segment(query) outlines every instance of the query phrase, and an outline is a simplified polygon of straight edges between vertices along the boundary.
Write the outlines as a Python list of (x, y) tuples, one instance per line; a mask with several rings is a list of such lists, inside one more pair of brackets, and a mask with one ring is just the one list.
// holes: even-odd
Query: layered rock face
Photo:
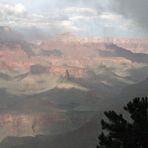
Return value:
[[(4, 137), (11, 136), (16, 136), (20, 137), (25, 136), (32, 136), (40, 134), (53, 134), (55, 126), (54, 128), (54, 126), (57, 122), (61, 122), (61, 124), (63, 120), (66, 120), (64, 116), (53, 112), (54, 113), (49, 114), (41, 113), (31, 114), (33, 115), (25, 114), (13, 114), (9, 113), (5, 114), (0, 114), (0, 130), (1, 134), (0, 135), (0, 139), (3, 139)], [(60, 134), (60, 131), (59, 132)]]

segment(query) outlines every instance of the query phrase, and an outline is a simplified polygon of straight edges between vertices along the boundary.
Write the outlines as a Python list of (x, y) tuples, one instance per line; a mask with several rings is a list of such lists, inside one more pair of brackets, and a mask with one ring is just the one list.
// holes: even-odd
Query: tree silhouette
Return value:
[(129, 121), (125, 120), (122, 114), (118, 114), (114, 111), (109, 111), (104, 113), (108, 120), (106, 121), (102, 120), (101, 122), (102, 128), (103, 131), (99, 137), (99, 146), (98, 144), (97, 148), (148, 148), (148, 98), (147, 97), (143, 98), (136, 98), (129, 102), (124, 108), (124, 109), (130, 116), (131, 120)]

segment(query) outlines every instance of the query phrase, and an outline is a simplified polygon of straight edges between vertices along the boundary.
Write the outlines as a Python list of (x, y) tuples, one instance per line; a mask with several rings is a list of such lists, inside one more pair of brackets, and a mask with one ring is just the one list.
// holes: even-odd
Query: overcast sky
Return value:
[(148, 8), (148, 4), (147, 0), (10, 0), (0, 0), (0, 25), (4, 25), (19, 28), (37, 28), (47, 30), (52, 33), (55, 34), (67, 32), (71, 32), (71, 33), (83, 36), (133, 36), (137, 37), (140, 36), (147, 35), (148, 18), (147, 13)]

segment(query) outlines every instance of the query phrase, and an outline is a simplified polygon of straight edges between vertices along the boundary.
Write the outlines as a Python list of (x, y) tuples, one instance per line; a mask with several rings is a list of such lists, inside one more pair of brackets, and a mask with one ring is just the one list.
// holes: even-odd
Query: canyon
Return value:
[[(95, 116), (97, 112), (101, 112), (113, 104), (114, 97), (128, 86), (130, 86), (146, 79), (148, 70), (148, 61), (146, 60), (148, 56), (148, 40), (144, 38), (85, 38), (76, 36), (69, 33), (61, 34), (41, 40), (28, 40), (21, 35), (21, 33), (17, 33), (8, 27), (1, 27), (0, 32), (2, 32), (3, 38), (0, 33), (0, 115), (0, 138), (1, 140), (8, 136), (16, 136), (20, 137), (25, 136), (34, 136), (42, 134), (49, 135), (59, 134), (75, 130), (89, 121)], [(140, 71), (142, 71), (142, 75), (138, 75), (136, 71)], [(106, 101), (111, 102), (106, 106)], [(125, 55), (130, 52), (129, 56)], [(139, 54), (141, 58), (139, 59)]]

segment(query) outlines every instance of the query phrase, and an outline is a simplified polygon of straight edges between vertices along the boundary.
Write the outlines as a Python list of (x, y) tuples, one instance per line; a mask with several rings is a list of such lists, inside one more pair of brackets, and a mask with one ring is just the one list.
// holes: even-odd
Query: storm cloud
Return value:
[(148, 31), (148, 14), (147, 16), (148, 10), (148, 0), (113, 0), (113, 10), (117, 13), (119, 13), (124, 16), (124, 17), (132, 20), (143, 29), (147, 31)]

